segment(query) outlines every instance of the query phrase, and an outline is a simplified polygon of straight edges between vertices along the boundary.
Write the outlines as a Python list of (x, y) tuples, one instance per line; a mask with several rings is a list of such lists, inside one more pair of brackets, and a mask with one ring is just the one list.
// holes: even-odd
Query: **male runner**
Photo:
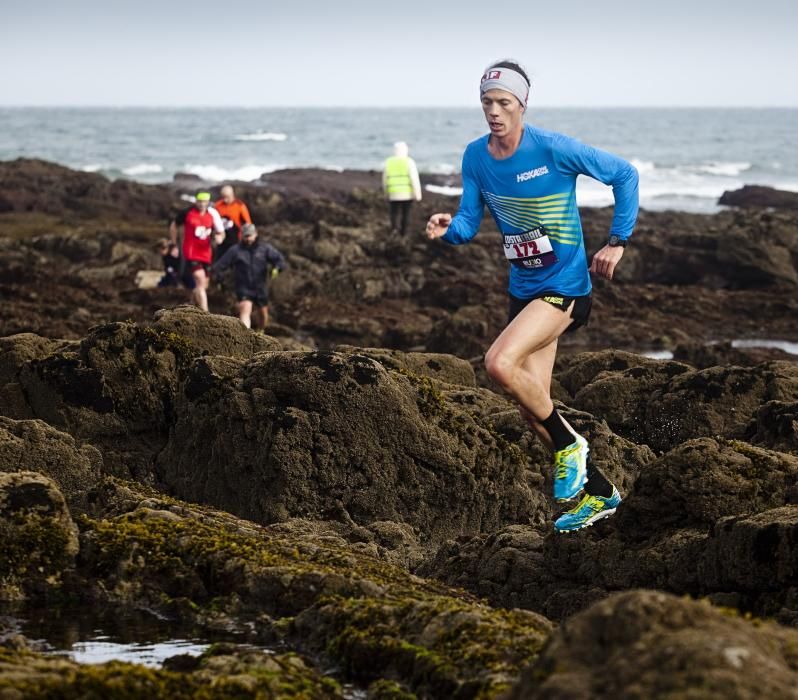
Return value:
[(215, 232), (215, 240), (218, 245), (224, 238), (224, 229), (221, 218), (216, 210), (210, 207), (210, 193), (200, 191), (196, 196), (194, 205), (178, 214), (170, 224), (169, 231), (171, 243), (177, 243), (178, 225), (183, 225), (182, 255), (185, 274), (193, 280), (192, 299), (195, 305), (204, 310), (208, 311), (207, 290), (210, 281), (208, 274), (212, 260), (211, 233)]
[(255, 308), (255, 327), (260, 330), (268, 324), (268, 291), (266, 285), (267, 270), (271, 266), (271, 278), (275, 278), (285, 267), (285, 258), (278, 250), (268, 243), (259, 239), (257, 229), (254, 224), (245, 224), (242, 228), (242, 240), (229, 249), (212, 267), (214, 275), (230, 266), (234, 268), (236, 294), (238, 299), (239, 317), (243, 325), (248, 328), (252, 327), (253, 304)]
[[(587, 323), (591, 308), (591, 283), (589, 271), (611, 280), (635, 224), (638, 210), (638, 177), (636, 169), (623, 159), (554, 132), (546, 131), (524, 123), (530, 84), (527, 74), (516, 61), (500, 61), (488, 67), (481, 79), (480, 98), (490, 133), (468, 144), (462, 162), (463, 195), (456, 217), (443, 213), (431, 215), (426, 228), (427, 236), (456, 244), (468, 243), (477, 233), (486, 205), (503, 236), (503, 251), (510, 265), (509, 323), (487, 352), (485, 361), (488, 374), (519, 402), (522, 415), (554, 453), (554, 498), (559, 501), (574, 499), (585, 487), (585, 494), (578, 505), (555, 520), (555, 529), (561, 532), (578, 530), (614, 513), (621, 500), (619, 492), (590, 461), (588, 443), (561, 417), (550, 398), (550, 384), (559, 336)], [(607, 244), (593, 256), (589, 269), (575, 194), (576, 178), (583, 173), (613, 187), (615, 210)]]
[(241, 240), (241, 232), (243, 224), (252, 224), (251, 216), (247, 205), (241, 200), (235, 197), (235, 193), (232, 185), (226, 185), (221, 188), (221, 198), (216, 201), (213, 206), (218, 212), (222, 219), (226, 234), (224, 241), (217, 248), (215, 256), (216, 261), (221, 258), (227, 250)]

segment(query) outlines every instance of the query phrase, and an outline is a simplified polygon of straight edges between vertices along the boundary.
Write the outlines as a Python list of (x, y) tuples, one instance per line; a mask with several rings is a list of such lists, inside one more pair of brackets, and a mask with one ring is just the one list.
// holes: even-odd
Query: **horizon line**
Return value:
[[(438, 109), (477, 109), (479, 104), (455, 105), (366, 105), (351, 106), (330, 104), (326, 105), (227, 105), (223, 106), (202, 104), (179, 105), (159, 104), (122, 104), (118, 105), (102, 104), (0, 104), (0, 109), (143, 109), (151, 110), (164, 109), (180, 110), (185, 109), (196, 109), (220, 111), (231, 110), (288, 109), (332, 109), (347, 110), (370, 109), (384, 109), (388, 110), (407, 109), (433, 110)], [(760, 105), (738, 104), (707, 105), (695, 104), (649, 104), (639, 105), (629, 104), (607, 105), (575, 105), (538, 104), (529, 107), (529, 111), (536, 109), (752, 109), (798, 109), (798, 104), (791, 105), (787, 104)]]

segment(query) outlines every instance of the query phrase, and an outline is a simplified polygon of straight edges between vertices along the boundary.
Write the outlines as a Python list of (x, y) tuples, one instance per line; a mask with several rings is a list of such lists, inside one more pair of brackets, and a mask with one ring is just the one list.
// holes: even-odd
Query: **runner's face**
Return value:
[(203, 200), (199, 200), (197, 201), (196, 202), (196, 207), (200, 212), (204, 214), (208, 209), (209, 207), (209, 201)]
[(482, 97), (482, 106), (484, 114), (492, 135), (503, 137), (516, 132), (521, 128), (523, 121), (524, 109), (518, 99), (510, 92), (498, 89), (493, 89), (485, 92)]
[(256, 240), (257, 236), (249, 235), (251, 236), (246, 236), (242, 237), (242, 241), (244, 245), (249, 246), (253, 244), (254, 244), (255, 240)]

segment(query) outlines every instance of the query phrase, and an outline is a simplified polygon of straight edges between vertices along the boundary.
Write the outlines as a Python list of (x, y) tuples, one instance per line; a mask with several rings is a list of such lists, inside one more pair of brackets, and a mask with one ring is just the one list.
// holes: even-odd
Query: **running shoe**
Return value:
[(586, 462), (589, 450), (587, 441), (582, 436), (576, 436), (576, 441), (567, 447), (554, 453), (555, 462), (554, 469), (554, 496), (557, 501), (565, 501), (574, 498), (583, 488), (587, 480)]
[(597, 521), (615, 513), (618, 506), (621, 502), (621, 497), (617, 489), (613, 485), (613, 491), (611, 496), (607, 498), (600, 496), (586, 494), (577, 506), (561, 515), (554, 523), (555, 531), (560, 532), (572, 532), (590, 526)]

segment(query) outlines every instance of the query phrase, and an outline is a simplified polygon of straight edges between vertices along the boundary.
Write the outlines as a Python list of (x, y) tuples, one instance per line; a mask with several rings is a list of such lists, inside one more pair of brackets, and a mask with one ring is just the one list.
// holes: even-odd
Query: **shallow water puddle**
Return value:
[(739, 339), (731, 341), (731, 345), (735, 348), (771, 348), (778, 349), (790, 354), (794, 354), (798, 355), (798, 343), (784, 340), (758, 339)]
[[(798, 342), (774, 339), (737, 339), (731, 341), (731, 347), (740, 349), (761, 348), (778, 349), (789, 354), (798, 355)], [(652, 359), (665, 360), (672, 360), (674, 356), (672, 351), (667, 350), (647, 350), (639, 352), (644, 356)], [(709, 346), (714, 343), (708, 343)]]
[(23, 609), (0, 608), (0, 634), (19, 633), (29, 639), (37, 649), (45, 653), (65, 654), (80, 663), (99, 664), (114, 660), (129, 662), (155, 668), (161, 667), (166, 659), (179, 654), (200, 655), (214, 642), (230, 642), (267, 652), (273, 651), (269, 648), (247, 644), (244, 635), (224, 632), (212, 633), (141, 611), (119, 610), (100, 611), (84, 608)]

